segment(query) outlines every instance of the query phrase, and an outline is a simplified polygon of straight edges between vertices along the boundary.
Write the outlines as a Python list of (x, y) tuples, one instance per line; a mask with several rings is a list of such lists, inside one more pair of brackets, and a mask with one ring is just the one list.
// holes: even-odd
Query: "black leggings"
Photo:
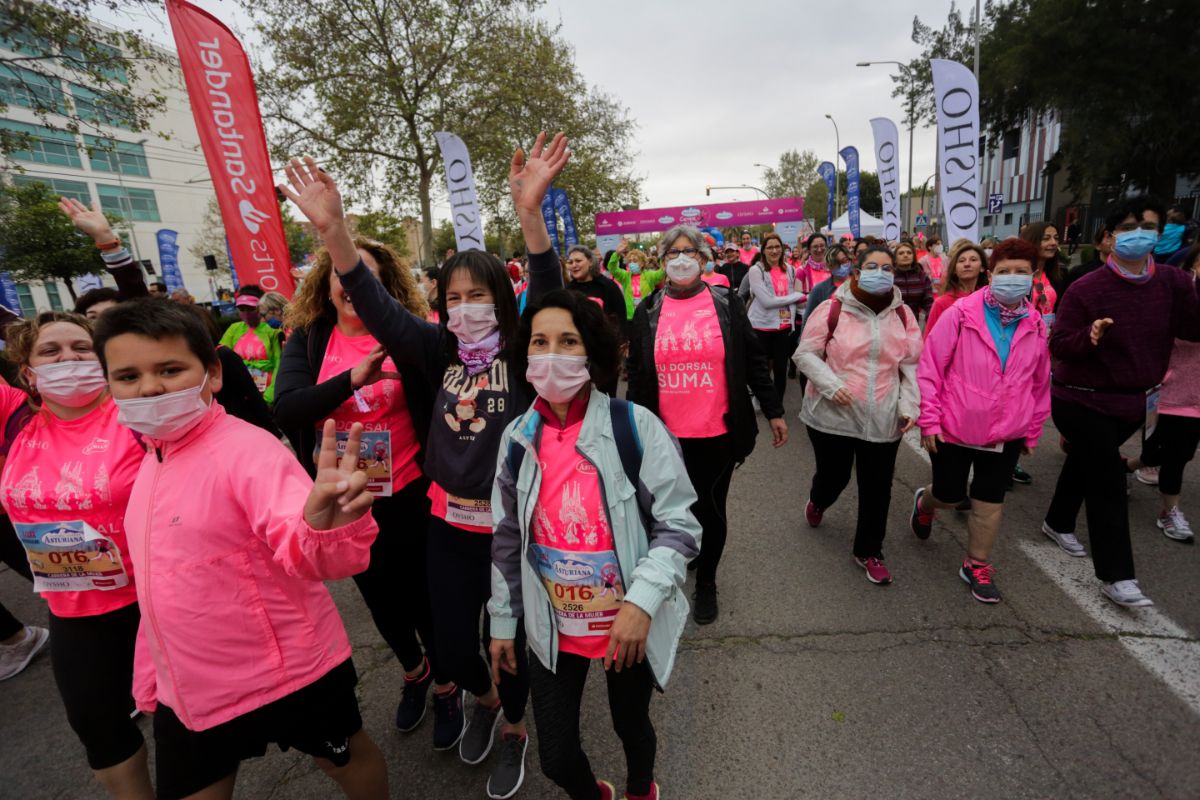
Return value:
[[(580, 732), (580, 706), (591, 660), (581, 656), (559, 651), (555, 672), (550, 672), (536, 657), (528, 658), (534, 714), (538, 732), (539, 759), (544, 774), (564, 790), (572, 800), (596, 800), (600, 795), (589, 761), (582, 748)], [(605, 672), (612, 725), (622, 743), (627, 763), (627, 795), (647, 795), (651, 790), (656, 752), (656, 734), (649, 716), (649, 705), (653, 687), (653, 679), (647, 660), (630, 668), (610, 669)]]
[(412, 671), (421, 666), (425, 653), (429, 653), (435, 682), (441, 684), (449, 680), (432, 654), (434, 637), (427, 576), (425, 549), (430, 508), (428, 479), (421, 478), (410, 483), (394, 496), (376, 498), (371, 511), (381, 530), (371, 547), (370, 563), (366, 570), (353, 578), (371, 614), (375, 625), (406, 671)]
[(138, 605), (133, 603), (125, 607), (100, 615), (81, 617), (60, 617), (49, 614), (52, 671), (65, 707), (68, 722), (85, 748), (89, 766), (95, 771), (120, 764), (134, 755), (143, 745), (143, 737), (137, 725), (129, 716), (134, 709), (132, 694), (134, 650), (140, 615)]
[[(9, 517), (5, 514), (0, 514), (0, 561), (28, 580), (32, 580), (32, 576), (24, 550), (17, 537)], [(10, 638), (25, 629), (23, 623), (10, 613), (4, 605), (0, 602), (0, 641)]]
[(808, 426), (808, 433), (815, 454), (816, 469), (809, 498), (820, 510), (831, 507), (849, 483), (852, 467), (856, 473), (858, 492), (857, 522), (853, 550), (855, 556), (863, 559), (882, 555), (882, 543), (885, 537), (894, 471), (899, 441), (878, 443), (847, 436), (825, 433)]
[(700, 555), (696, 559), (698, 584), (714, 584), (718, 565), (727, 539), (727, 519), (726, 506), (734, 464), (733, 441), (729, 433), (717, 437), (679, 439), (687, 472), (699, 498), (691, 509), (703, 531)]
[(1175, 496), (1181, 495), (1183, 474), (1186, 464), (1192, 460), (1200, 443), (1200, 418), (1179, 416), (1160, 413), (1153, 435), (1146, 440), (1143, 446), (1141, 461), (1148, 466), (1160, 467), (1158, 486), (1161, 494)]
[(1123, 420), (1099, 413), (1082, 405), (1052, 397), (1052, 417), (1056, 427), (1070, 444), (1045, 521), (1050, 528), (1061, 533), (1074, 532), (1080, 504), (1085, 504), (1093, 564), (1096, 577), (1105, 583), (1135, 578), (1126, 489), (1126, 469), (1119, 449), (1141, 426), (1142, 420)]
[[(491, 535), (459, 529), (431, 515), (427, 546), (428, 572), (433, 614), (435, 652), (438, 662), (450, 679), (477, 697), (486, 694), (493, 686), (488, 658), (481, 656), (481, 644), (485, 651), (490, 646), (489, 617), (484, 611), (491, 594)], [(507, 721), (515, 724), (523, 719), (529, 694), (528, 671), (523, 624), (519, 624), (516, 637), (517, 675), (503, 672), (498, 688)]]
[(772, 371), (774, 385), (781, 403), (784, 397), (787, 385), (787, 367), (794, 348), (791, 337), (792, 330), (787, 329), (774, 331), (754, 330), (766, 355)]

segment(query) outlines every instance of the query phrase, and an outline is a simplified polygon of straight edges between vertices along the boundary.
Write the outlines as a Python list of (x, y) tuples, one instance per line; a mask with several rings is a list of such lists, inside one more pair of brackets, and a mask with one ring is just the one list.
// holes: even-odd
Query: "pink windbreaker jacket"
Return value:
[(1045, 324), (1038, 313), (1031, 313), (1020, 320), (1013, 334), (1006, 366), (1002, 372), (999, 354), (987, 324), (982, 290), (961, 299), (944, 312), (936, 327), (928, 334), (918, 367), (921, 412), (918, 424), (924, 437), (940, 434), (949, 443), (986, 447), (1022, 438), (1027, 448), (1036, 446), (1050, 412), (1050, 361)]
[(351, 648), (336, 606), (321, 581), (348, 577), (365, 569), (378, 527), (370, 514), (343, 528), (316, 532), (303, 520), (302, 509), (313, 482), (293, 455), (266, 431), (230, 416), (215, 401), (201, 422), (176, 443), (153, 442), (134, 483), (125, 520), (130, 556), (134, 562), (141, 616), (136, 652), (133, 694), (139, 709), (152, 712), (159, 701), (170, 707), (189, 730), (207, 730), (306, 687), (351, 656)]

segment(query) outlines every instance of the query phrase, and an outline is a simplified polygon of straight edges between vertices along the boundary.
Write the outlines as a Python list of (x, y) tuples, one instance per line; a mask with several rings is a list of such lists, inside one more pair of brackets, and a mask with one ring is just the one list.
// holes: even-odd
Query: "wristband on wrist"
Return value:
[(105, 242), (99, 242), (95, 244), (96, 248), (102, 251), (116, 250), (122, 247), (122, 242), (118, 239)]

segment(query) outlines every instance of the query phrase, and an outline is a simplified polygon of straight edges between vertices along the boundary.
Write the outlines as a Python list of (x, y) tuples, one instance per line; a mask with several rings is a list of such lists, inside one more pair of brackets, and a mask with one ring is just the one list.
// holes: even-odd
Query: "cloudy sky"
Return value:
[[(831, 114), (840, 130), (840, 144), (858, 146), (864, 169), (874, 169), (870, 117), (891, 116), (900, 130), (902, 153), (907, 153), (907, 131), (901, 104), (891, 97), (891, 66), (855, 67), (858, 61), (887, 60), (907, 61), (919, 53), (910, 36), (914, 14), (941, 26), (952, 0), (846, 0), (820, 3), (773, 0), (550, 0), (539, 13), (562, 26), (562, 35), (575, 46), (577, 65), (587, 80), (623, 101), (635, 123), (635, 171), (643, 177), (648, 208), (704, 202), (704, 185), (761, 184), (761, 164), (774, 164), (786, 149), (810, 149), (828, 161), (835, 155), (835, 128), (824, 115)], [(918, 187), (935, 168), (933, 129), (917, 130), (913, 162), (913, 181)], [(192, 0), (243, 32), (248, 28), (245, 18), (229, 0)], [(162, 13), (128, 19), (158, 41), (173, 47)], [(713, 192), (713, 200), (748, 200), (758, 196), (752, 190)]]

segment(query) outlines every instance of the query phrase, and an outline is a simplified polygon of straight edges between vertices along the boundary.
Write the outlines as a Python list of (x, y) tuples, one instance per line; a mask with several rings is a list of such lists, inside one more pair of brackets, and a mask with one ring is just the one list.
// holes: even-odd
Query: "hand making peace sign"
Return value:
[(314, 484), (305, 504), (304, 515), (306, 522), (315, 530), (331, 530), (350, 524), (368, 512), (374, 497), (366, 490), (368, 481), (366, 473), (357, 469), (363, 426), (358, 423), (353, 424), (349, 432), (344, 455), (339, 459), (337, 455), (336, 423), (331, 419), (325, 422)]

